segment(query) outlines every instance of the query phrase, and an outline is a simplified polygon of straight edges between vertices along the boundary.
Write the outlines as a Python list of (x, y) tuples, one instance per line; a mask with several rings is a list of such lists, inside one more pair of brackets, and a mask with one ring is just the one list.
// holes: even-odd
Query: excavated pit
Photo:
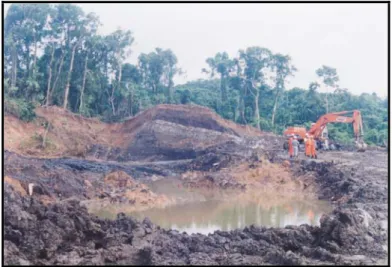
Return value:
[[(23, 127), (39, 133), (43, 128), (32, 125), (19, 126), (14, 119), (6, 118), (4, 198), (4, 264), (83, 264), (138, 264), (142, 265), (171, 264), (276, 264), (280, 265), (335, 264), (386, 264), (388, 200), (388, 186), (387, 153), (380, 151), (369, 151), (358, 154), (350, 152), (331, 152), (319, 154), (319, 159), (288, 162), (281, 149), (281, 137), (242, 127), (223, 120), (206, 108), (164, 105), (145, 112), (123, 124), (105, 125), (61, 111), (43, 109), (38, 112), (43, 120), (51, 122), (54, 128), (48, 135), (58, 151), (40, 149), (34, 142), (26, 149), (26, 141), (19, 146), (12, 137)], [(130, 213), (142, 215), (159, 206), (161, 212), (174, 209), (173, 213), (181, 218), (191, 217), (192, 213), (188, 205), (207, 205), (207, 210), (200, 209), (200, 213), (220, 217), (234, 209), (230, 199), (238, 206), (244, 205), (243, 213), (234, 218), (245, 217), (245, 224), (212, 232), (206, 235), (183, 233), (184, 227), (179, 231), (164, 222), (152, 223), (156, 219), (137, 219), (124, 213), (106, 215), (111, 219), (94, 216), (89, 210), (101, 211), (114, 206), (132, 207)], [(275, 196), (281, 203), (270, 203), (259, 196), (278, 189), (283, 196), (303, 194), (330, 203), (322, 215), (315, 212), (320, 209), (317, 205), (312, 212), (314, 222), (270, 224), (266, 221), (258, 223), (256, 213), (276, 207), (287, 208), (288, 200)], [(172, 195), (155, 189), (153, 185), (171, 180), (196, 194), (194, 200)], [(33, 196), (28, 195), (28, 183), (35, 183)], [(250, 206), (251, 201), (238, 201), (243, 196), (259, 201)], [(177, 204), (181, 199), (185, 200), (182, 212)], [(73, 153), (79, 144), (83, 153)], [(312, 215), (303, 203), (306, 216)], [(309, 204), (314, 205), (315, 200), (304, 200)], [(21, 136), (20, 140), (30, 140), (28, 136)]]
[[(102, 218), (115, 219), (118, 213), (123, 212), (127, 215), (142, 220), (147, 217), (155, 224), (167, 230), (171, 229), (190, 234), (212, 234), (215, 230), (228, 231), (238, 229), (242, 229), (247, 226), (270, 227), (284, 227), (290, 225), (297, 225), (306, 224), (319, 226), (319, 221), (323, 214), (331, 212), (332, 208), (327, 201), (323, 201), (295, 196), (290, 197), (278, 196), (275, 194), (259, 194), (259, 192), (248, 192), (242, 195), (238, 195), (230, 194), (223, 198), (215, 196), (211, 198), (192, 196), (192, 200), (185, 201), (181, 204), (177, 203), (166, 207), (153, 207), (145, 210), (128, 212), (129, 206), (125, 205), (109, 205), (103, 208), (96, 210), (92, 209), (90, 212)], [(189, 199), (188, 195), (185, 199)]]

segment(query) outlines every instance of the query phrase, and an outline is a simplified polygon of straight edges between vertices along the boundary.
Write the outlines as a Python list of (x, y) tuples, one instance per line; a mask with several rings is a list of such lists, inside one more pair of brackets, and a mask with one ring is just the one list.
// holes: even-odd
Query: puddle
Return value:
[(322, 215), (331, 212), (332, 208), (328, 202), (304, 196), (298, 196), (298, 193), (274, 192), (267, 190), (263, 191), (256, 189), (243, 192), (231, 192), (227, 190), (197, 190), (185, 188), (178, 179), (163, 179), (147, 184), (154, 193), (161, 194), (175, 198), (177, 204), (162, 208), (153, 208), (142, 210), (135, 210), (134, 206), (126, 205), (110, 205), (91, 212), (101, 217), (114, 219), (119, 211), (142, 220), (147, 217), (155, 224), (167, 229), (175, 229), (181, 232), (207, 234), (219, 230), (227, 231), (251, 225), (270, 227), (284, 227), (288, 225), (295, 225), (308, 224), (317, 226)]
[[(263, 196), (257, 198), (251, 197), (254, 199), (243, 199), (233, 198), (233, 200), (209, 200), (189, 203), (171, 206), (164, 208), (154, 208), (141, 211), (135, 211), (126, 213), (141, 220), (147, 217), (154, 223), (166, 229), (175, 229), (181, 232), (187, 232), (188, 234), (197, 233), (205, 234), (212, 233), (217, 230), (223, 230), (228, 231), (238, 228), (240, 229), (253, 224), (260, 226), (271, 227), (284, 227), (288, 225), (299, 225), (304, 224), (319, 225), (319, 221), (323, 213), (327, 213), (331, 211), (331, 207), (325, 202), (314, 200), (310, 201), (302, 200), (285, 199), (273, 200), (269, 197)], [(116, 215), (110, 207), (106, 207), (105, 209), (95, 213), (100, 217), (115, 218)], [(273, 204), (277, 202), (281, 204)]]

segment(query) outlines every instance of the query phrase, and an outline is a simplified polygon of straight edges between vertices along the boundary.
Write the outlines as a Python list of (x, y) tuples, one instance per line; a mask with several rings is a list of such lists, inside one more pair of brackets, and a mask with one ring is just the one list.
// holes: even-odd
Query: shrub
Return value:
[(5, 114), (11, 114), (15, 116), (24, 121), (30, 121), (34, 119), (36, 115), (34, 111), (35, 107), (32, 103), (27, 102), (22, 99), (13, 98), (5, 97), (4, 102), (4, 110)]

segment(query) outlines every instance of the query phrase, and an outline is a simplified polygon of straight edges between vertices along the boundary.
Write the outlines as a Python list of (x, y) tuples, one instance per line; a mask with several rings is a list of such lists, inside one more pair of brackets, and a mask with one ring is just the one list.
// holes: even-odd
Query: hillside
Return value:
[(31, 122), (24, 122), (11, 115), (5, 115), (5, 149), (24, 155), (31, 155), (41, 157), (49, 157), (70, 156), (116, 160), (120, 161), (135, 160), (158, 159), (162, 160), (194, 158), (196, 154), (210, 147), (229, 142), (240, 142), (244, 139), (254, 139), (261, 136), (274, 137), (270, 134), (264, 133), (252, 127), (239, 125), (222, 118), (212, 111), (205, 107), (188, 105), (158, 105), (141, 113), (136, 116), (121, 123), (108, 124), (95, 119), (85, 118), (79, 115), (54, 106), (48, 107), (40, 107), (36, 109), (37, 118)]

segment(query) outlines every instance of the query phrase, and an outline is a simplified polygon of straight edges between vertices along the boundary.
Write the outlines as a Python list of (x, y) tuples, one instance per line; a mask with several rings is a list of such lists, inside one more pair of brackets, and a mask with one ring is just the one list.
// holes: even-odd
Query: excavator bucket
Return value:
[(365, 152), (367, 147), (367, 144), (362, 140), (356, 141), (356, 145), (355, 143), (358, 152)]

